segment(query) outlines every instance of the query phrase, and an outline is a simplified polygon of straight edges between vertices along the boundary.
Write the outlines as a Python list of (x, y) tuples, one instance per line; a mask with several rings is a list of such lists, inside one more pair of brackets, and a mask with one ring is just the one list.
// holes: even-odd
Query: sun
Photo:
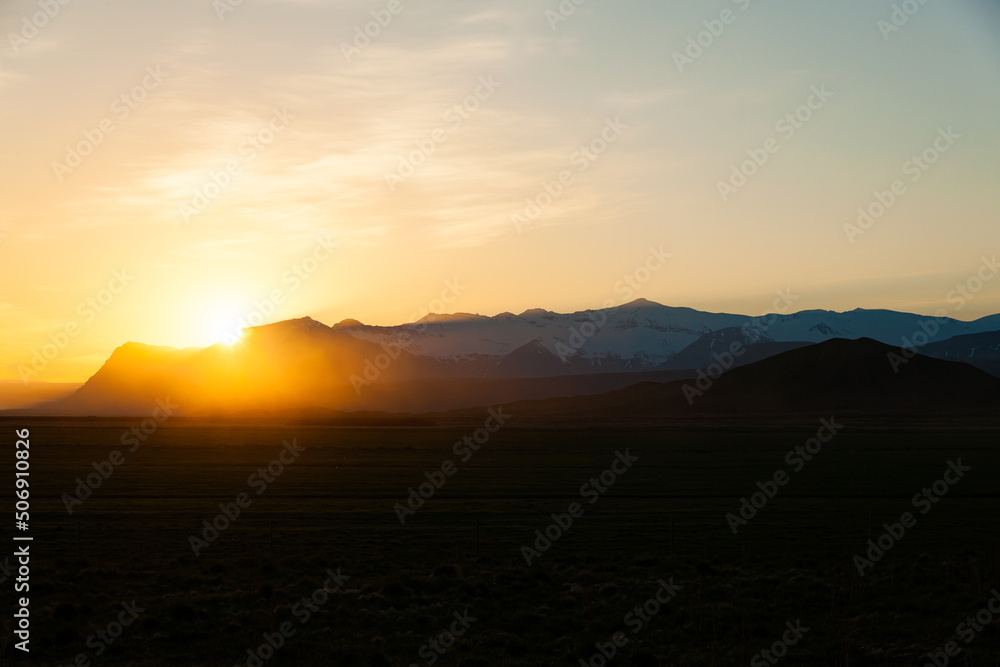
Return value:
[(246, 314), (240, 306), (242, 299), (214, 297), (205, 299), (195, 314), (194, 330), (199, 345), (208, 346), (220, 343), (228, 345), (232, 345), (240, 341), (243, 335), (243, 328), (247, 327)]
[(237, 343), (243, 336), (243, 327), (247, 325), (242, 320), (239, 314), (233, 310), (228, 311), (221, 311), (211, 320), (207, 329), (206, 334), (213, 343), (223, 343), (229, 345)]

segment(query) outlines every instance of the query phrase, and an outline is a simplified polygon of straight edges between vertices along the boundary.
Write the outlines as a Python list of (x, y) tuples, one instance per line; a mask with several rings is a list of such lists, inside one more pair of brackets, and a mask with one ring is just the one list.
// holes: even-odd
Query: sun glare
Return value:
[(238, 306), (234, 305), (241, 300), (235, 299), (207, 299), (195, 315), (196, 319), (192, 326), (197, 332), (196, 336), (198, 345), (208, 346), (220, 343), (231, 345), (237, 343), (243, 336), (242, 329), (247, 326), (244, 320), (245, 315)]

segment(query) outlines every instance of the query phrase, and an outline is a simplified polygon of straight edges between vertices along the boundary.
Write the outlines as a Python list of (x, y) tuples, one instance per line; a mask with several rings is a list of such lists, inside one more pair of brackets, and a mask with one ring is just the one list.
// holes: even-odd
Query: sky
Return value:
[[(126, 340), (177, 347), (212, 344), (243, 325), (309, 316), (331, 325), (345, 318), (386, 325), (408, 322), (431, 310), (492, 314), (538, 308), (571, 313), (625, 297), (614, 286), (631, 276), (636, 296), (675, 306), (756, 315), (768, 309), (779, 289), (797, 294), (796, 309), (884, 308), (973, 319), (1000, 311), (1000, 281), (977, 283), (975, 277), (1000, 248), (1000, 125), (1000, 2), (988, 1), (621, 0), (465, 1), (174, 0), (169, 3), (63, 0), (15, 0), (0, 7), (0, 380), (84, 381)], [(973, 296), (958, 313), (947, 295), (972, 279)], [(643, 270), (652, 254), (670, 257), (654, 271)]]

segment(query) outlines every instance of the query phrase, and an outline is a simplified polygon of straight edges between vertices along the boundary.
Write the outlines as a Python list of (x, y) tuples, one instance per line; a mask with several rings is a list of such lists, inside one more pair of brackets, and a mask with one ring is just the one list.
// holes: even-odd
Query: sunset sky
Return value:
[[(1000, 3), (986, 0), (928, 1), (908, 17), (886, 0), (744, 0), (476, 2), (275, 0), (138, 2), (71, 0), (48, 18), (35, 0), (0, 5), (0, 331), (0, 379), (16, 379), (35, 352), (71, 327), (67, 345), (33, 380), (83, 381), (126, 340), (181, 347), (211, 344), (256, 310), (272, 321), (308, 315), (330, 324), (349, 317), (373, 324), (402, 324), (456, 281), (463, 287), (446, 310), (490, 314), (539, 307), (564, 312), (596, 307), (615, 297), (614, 284), (646, 261), (651, 246), (672, 256), (636, 295), (664, 304), (757, 315), (786, 287), (800, 296), (796, 309), (886, 308), (931, 314), (1000, 247)], [(861, 235), (844, 230), (898, 179), (896, 201)], [(955, 317), (967, 320), (1000, 311), (1000, 282), (989, 284)], [(749, 153), (768, 158), (736, 191), (719, 192)], [(543, 204), (534, 220), (518, 229), (511, 214), (526, 216), (527, 199)], [(811, 101), (807, 121), (781, 121)], [(937, 161), (923, 168), (907, 161), (926, 152)]]

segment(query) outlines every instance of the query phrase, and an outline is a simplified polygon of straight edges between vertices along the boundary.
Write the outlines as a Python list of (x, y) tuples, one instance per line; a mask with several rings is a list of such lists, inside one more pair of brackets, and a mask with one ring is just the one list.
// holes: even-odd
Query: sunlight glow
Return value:
[(207, 346), (219, 343), (230, 345), (237, 343), (243, 336), (244, 319), (245, 315), (239, 307), (240, 299), (217, 298), (207, 299), (195, 315), (192, 334), (197, 345)]

